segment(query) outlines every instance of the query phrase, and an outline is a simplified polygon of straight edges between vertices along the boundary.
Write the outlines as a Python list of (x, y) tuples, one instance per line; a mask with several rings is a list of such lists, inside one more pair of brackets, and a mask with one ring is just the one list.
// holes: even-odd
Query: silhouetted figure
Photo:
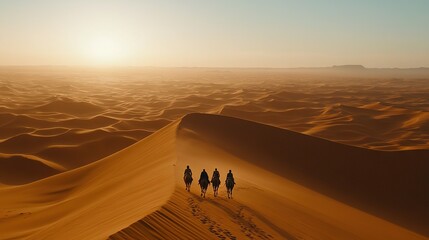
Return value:
[(219, 179), (220, 178), (220, 174), (218, 170), (217, 169), (216, 167), (213, 173), (212, 178), (212, 179), (217, 178)]
[(226, 183), (227, 192), (228, 198), (232, 198), (232, 193), (235, 183), (235, 181), (231, 170), (230, 169), (227, 175), (225, 183)]
[(184, 180), (186, 187), (185, 189), (188, 191), (190, 191), (190, 187), (192, 183), (193, 179), (192, 176), (192, 172), (189, 166), (190, 165), (188, 165), (184, 172)]
[(205, 197), (205, 194), (207, 190), (207, 188), (210, 182), (209, 179), (209, 177), (206, 171), (205, 170), (204, 168), (203, 171), (201, 173), (199, 181), (199, 184), (201, 188), (201, 196), (204, 197)]
[(230, 178), (235, 185), (235, 182), (232, 171), (230, 169), (229, 172), (227, 174), (226, 180), (228, 180)]
[(199, 183), (201, 183), (202, 180), (205, 179), (208, 181), (209, 181), (209, 177), (206, 171), (204, 170), (206, 169), (203, 169), (200, 175)]
[(187, 167), (184, 172), (185, 177), (187, 174), (191, 176), (192, 178), (192, 171), (189, 166), (188, 164)]
[(216, 167), (213, 173), (211, 181), (213, 187), (214, 193), (215, 198), (218, 194), (218, 189), (220, 185), (220, 174)]

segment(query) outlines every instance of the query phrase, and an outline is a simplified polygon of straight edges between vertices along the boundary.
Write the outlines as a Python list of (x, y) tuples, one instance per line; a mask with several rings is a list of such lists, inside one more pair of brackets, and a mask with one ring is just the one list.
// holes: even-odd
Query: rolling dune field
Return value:
[[(269, 69), (157, 68), (129, 68), (107, 69), (67, 67), (0, 67), (0, 239), (399, 239), (429, 239), (429, 72), (405, 70)], [(211, 186), (205, 199), (200, 197), (198, 184), (195, 180), (190, 193), (185, 191), (182, 176), (185, 165), (190, 165), (196, 178), (204, 167), (210, 174), (215, 167), (219, 168), (223, 183), (227, 170), (232, 169), (237, 182), (233, 199), (227, 199), (225, 187), (222, 182), (219, 197), (213, 197)]]

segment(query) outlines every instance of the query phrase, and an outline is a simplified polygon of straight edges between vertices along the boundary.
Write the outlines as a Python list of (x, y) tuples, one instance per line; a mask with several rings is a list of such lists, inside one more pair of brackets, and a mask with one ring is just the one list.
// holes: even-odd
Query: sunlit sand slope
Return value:
[[(425, 234), (427, 206), (423, 204), (428, 199), (424, 192), (428, 184), (420, 181), (427, 171), (421, 159), (427, 157), (428, 153), (424, 151), (394, 152), (383, 152), (352, 147), (268, 126), (233, 118), (211, 115), (194, 114), (184, 117), (179, 126), (177, 144), (176, 186), (173, 196), (162, 208), (110, 237), (112, 239), (169, 239), (173, 238), (188, 239), (196, 238), (209, 239), (367, 239), (427, 239), (390, 222), (395, 222)], [(220, 170), (223, 179), (228, 169), (233, 169), (238, 182), (233, 200), (225, 199), (225, 188), (221, 186), (220, 197), (214, 198), (211, 193), (203, 200), (199, 195), (199, 188), (195, 182), (191, 193), (186, 192), (181, 179), (183, 170), (189, 163), (197, 178), (202, 168), (212, 171), (216, 167)], [(406, 175), (405, 183), (394, 178)]]
[(163, 129), (136, 144), (92, 164), (25, 185), (0, 189), (0, 239), (105, 239), (111, 234), (124, 228), (159, 208), (168, 200), (174, 189), (174, 182), (172, 178), (174, 174), (173, 164), (176, 162), (175, 145), (176, 123), (172, 123), (169, 127)]

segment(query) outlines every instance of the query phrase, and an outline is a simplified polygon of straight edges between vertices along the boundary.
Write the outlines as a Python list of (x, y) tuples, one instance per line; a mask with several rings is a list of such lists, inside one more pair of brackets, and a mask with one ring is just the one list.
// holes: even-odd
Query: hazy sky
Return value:
[(159, 0), (155, 1), (135, 0), (0, 0), (0, 65), (68, 65), (107, 64), (157, 66), (261, 67), (275, 67), (326, 66), (342, 64), (361, 64), (371, 67), (412, 67), (429, 66), (429, 0), (423, 0), (278, 0), (179, 0), (175, 1)]

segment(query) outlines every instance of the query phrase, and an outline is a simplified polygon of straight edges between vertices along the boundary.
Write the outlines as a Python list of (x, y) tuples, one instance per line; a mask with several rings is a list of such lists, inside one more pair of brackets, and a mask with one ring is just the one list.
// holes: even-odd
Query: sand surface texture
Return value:
[[(116, 70), (76, 68), (15, 68), (0, 68), (0, 239), (398, 239), (428, 239), (429, 211), (429, 82), (419, 75), (395, 78), (378, 74), (364, 74), (235, 69), (124, 69)], [(211, 186), (205, 199), (200, 198), (197, 178), (204, 167), (210, 174), (216, 166), (221, 172), (222, 183), (219, 196), (214, 198)], [(237, 182), (233, 199), (227, 199), (223, 182), (229, 169), (233, 170)], [(182, 176), (185, 165), (190, 165), (195, 174), (191, 192), (185, 192)]]

